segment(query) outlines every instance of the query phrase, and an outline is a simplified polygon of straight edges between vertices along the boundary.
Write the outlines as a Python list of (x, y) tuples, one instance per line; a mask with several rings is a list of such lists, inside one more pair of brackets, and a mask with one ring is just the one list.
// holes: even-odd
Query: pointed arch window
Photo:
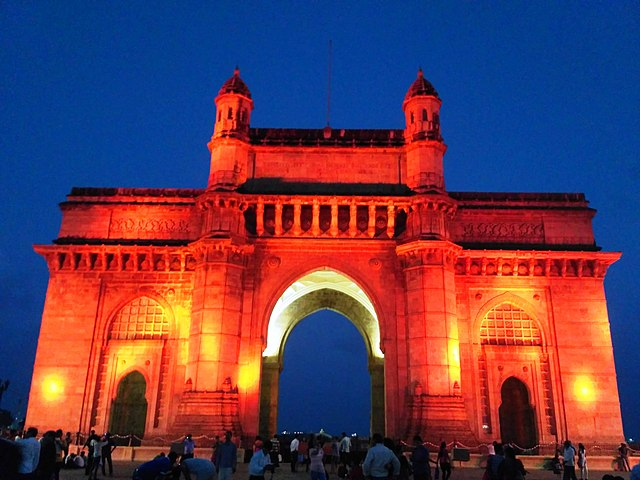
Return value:
[(509, 303), (505, 303), (495, 307), (487, 313), (480, 326), (480, 340), (482, 345), (507, 345), (542, 346), (542, 338), (540, 330), (535, 320), (530, 317), (525, 311)]
[(428, 114), (426, 109), (423, 109), (422, 112), (422, 121), (428, 121)]
[(134, 300), (119, 310), (110, 329), (109, 338), (116, 340), (149, 339), (164, 339), (168, 337), (169, 329), (169, 322), (163, 307), (154, 300), (145, 296), (134, 299)]

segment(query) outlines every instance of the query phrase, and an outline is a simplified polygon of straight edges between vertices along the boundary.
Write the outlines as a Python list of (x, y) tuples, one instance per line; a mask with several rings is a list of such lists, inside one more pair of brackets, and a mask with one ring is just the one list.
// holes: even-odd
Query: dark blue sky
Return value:
[(57, 206), (73, 186), (205, 187), (209, 163), (206, 145), (214, 124), (214, 97), (237, 63), (255, 99), (253, 127), (321, 127), (325, 125), (327, 42), (333, 41), (332, 127), (341, 128), (403, 128), (402, 100), (420, 65), (443, 99), (441, 115), (443, 134), (449, 147), (445, 160), (447, 188), (452, 191), (584, 192), (598, 212), (594, 223), (597, 242), (606, 251), (623, 251), (623, 258), (608, 271), (606, 285), (626, 435), (640, 436), (640, 387), (636, 376), (640, 362), (638, 304), (640, 254), (639, 221), (640, 4), (636, 2), (297, 2), (28, 2), (7, 0), (0, 4), (0, 143), (2, 216), (0, 242), (0, 375), (13, 381), (2, 405), (14, 409), (27, 395), (48, 274), (44, 261), (33, 252), (31, 244), (48, 243), (57, 236), (61, 216)]

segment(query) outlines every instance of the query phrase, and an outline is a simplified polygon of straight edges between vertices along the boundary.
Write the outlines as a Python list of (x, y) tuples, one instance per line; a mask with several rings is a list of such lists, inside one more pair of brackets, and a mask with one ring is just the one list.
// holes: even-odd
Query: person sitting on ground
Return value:
[(85, 468), (87, 463), (86, 455), (84, 451), (81, 451), (80, 454), (75, 457), (74, 462), (78, 468)]
[(209, 460), (201, 458), (188, 458), (183, 460), (180, 465), (183, 474), (186, 480), (214, 480), (215, 474), (215, 465)]

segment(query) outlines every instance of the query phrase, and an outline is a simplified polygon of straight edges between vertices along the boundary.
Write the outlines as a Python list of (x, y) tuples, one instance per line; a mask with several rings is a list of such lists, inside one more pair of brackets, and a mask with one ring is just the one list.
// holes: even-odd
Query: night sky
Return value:
[[(255, 101), (252, 127), (322, 128), (326, 121), (328, 42), (333, 42), (331, 125), (335, 128), (404, 128), (402, 100), (420, 65), (443, 99), (440, 123), (448, 149), (445, 159), (446, 185), (452, 191), (584, 192), (598, 213), (594, 222), (597, 243), (605, 251), (622, 251), (622, 259), (610, 268), (605, 282), (626, 436), (640, 437), (639, 337), (640, 197), (640, 2), (299, 2), (28, 2), (12, 0), (0, 2), (0, 197), (2, 204), (0, 256), (0, 378), (12, 380), (1, 407), (25, 410), (48, 276), (45, 262), (32, 250), (32, 244), (48, 244), (57, 236), (61, 217), (58, 205), (73, 186), (205, 188), (209, 165), (208, 141), (213, 129), (216, 92), (238, 64)], [(311, 428), (367, 431), (369, 396), (364, 344), (344, 317), (324, 314), (306, 320), (296, 327), (286, 348), (281, 394), (283, 406), (294, 395), (309, 408), (302, 412)], [(305, 372), (309, 366), (334, 372), (334, 382), (313, 384)], [(334, 333), (312, 348), (307, 331), (321, 328), (324, 317)], [(288, 417), (295, 408), (281, 408), (280, 427), (292, 428), (302, 420)], [(293, 393), (292, 378), (310, 385)], [(354, 390), (353, 401), (341, 393), (345, 387)], [(365, 412), (342, 418), (335, 411)], [(353, 372), (340, 366), (355, 362)]]

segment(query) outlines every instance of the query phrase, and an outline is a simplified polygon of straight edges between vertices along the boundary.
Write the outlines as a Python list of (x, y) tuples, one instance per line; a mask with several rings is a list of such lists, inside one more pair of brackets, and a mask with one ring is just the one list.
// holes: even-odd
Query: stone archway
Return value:
[[(294, 294), (288, 289), (276, 306), (270, 320), (267, 345), (263, 353), (261, 377), (259, 432), (263, 435), (269, 435), (276, 431), (277, 424), (279, 381), (283, 365), (284, 347), (291, 332), (296, 325), (310, 314), (326, 309), (336, 311), (351, 321), (363, 337), (368, 354), (368, 366), (371, 377), (371, 432), (385, 432), (384, 356), (379, 347), (380, 332), (377, 317), (370, 301), (357, 285), (342, 275), (328, 271), (313, 273), (300, 279), (298, 284), (306, 282), (306, 286)], [(333, 278), (334, 282), (318, 281), (318, 277)]]
[(124, 377), (120, 382), (117, 389), (117, 395), (112, 404), (109, 426), (109, 430), (112, 434), (121, 435), (127, 435), (132, 434), (141, 439), (144, 436), (147, 412), (147, 408), (146, 391), (147, 383), (143, 375), (137, 371), (133, 371)]
[(501, 439), (503, 443), (512, 443), (522, 448), (533, 448), (537, 443), (536, 424), (534, 410), (529, 400), (529, 394), (526, 385), (521, 381), (514, 377), (509, 377), (503, 384), (501, 388), (501, 404), (499, 408)]

